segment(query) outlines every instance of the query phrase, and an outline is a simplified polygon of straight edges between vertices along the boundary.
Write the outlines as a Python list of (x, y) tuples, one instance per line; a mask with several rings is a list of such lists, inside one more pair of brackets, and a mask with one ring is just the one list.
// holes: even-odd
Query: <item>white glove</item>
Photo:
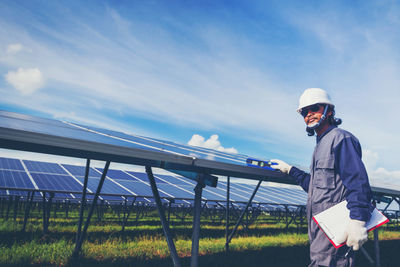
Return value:
[(348, 225), (344, 235), (341, 239), (340, 237), (340, 243), (345, 242), (346, 242), (347, 246), (352, 247), (354, 251), (358, 250), (368, 239), (367, 229), (366, 229), (364, 221), (355, 220), (351, 219)]
[(280, 171), (285, 174), (288, 174), (290, 171), (292, 167), (293, 166), (291, 166), (285, 162), (281, 160), (277, 159), (273, 159), (272, 158), (271, 163), (276, 163), (276, 166), (275, 164), (271, 164), (270, 168), (276, 169)]

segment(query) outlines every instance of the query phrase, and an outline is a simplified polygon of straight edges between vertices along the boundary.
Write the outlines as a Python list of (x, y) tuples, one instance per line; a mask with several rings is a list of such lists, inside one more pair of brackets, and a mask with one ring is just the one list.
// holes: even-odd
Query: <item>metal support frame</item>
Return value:
[[(93, 213), (104, 182), (108, 169), (110, 165), (110, 161), (107, 161), (103, 170), (102, 176), (101, 177), (91, 206), (82, 232), (81, 232), (78, 240), (77, 240), (73, 255), (75, 257), (79, 255), (83, 241), (86, 235), (88, 227), (89, 227), (90, 221)], [(87, 162), (87, 167), (89, 163), (90, 162)], [(85, 191), (82, 193), (85, 194)]]
[(225, 250), (227, 254), (229, 250), (228, 234), (229, 236), (229, 219), (230, 201), (230, 178), (228, 175), (227, 180), (227, 190), (226, 199), (227, 197), (226, 204), (226, 224), (225, 235), (226, 237)]
[(193, 180), (197, 182), (200, 182), (204, 184), (213, 187), (217, 187), (218, 177), (208, 174), (203, 173), (199, 173), (191, 171), (183, 171), (170, 169), (166, 168), (167, 171), (177, 174), (189, 179)]
[(46, 223), (46, 204), (45, 206), (46, 202), (46, 192), (43, 192), (42, 195), (42, 213), (43, 217), (42, 215), (43, 223), (43, 233), (45, 234), (47, 231), (47, 227), (45, 221)]
[(399, 207), (399, 211), (400, 209), (400, 198), (394, 198), (394, 200), (398, 203)]
[(136, 215), (135, 224), (137, 227), (139, 219), (143, 209), (144, 205), (144, 203), (141, 203), (141, 204), (137, 206), (136, 211)]
[(381, 266), (380, 259), (380, 253), (379, 242), (379, 238), (378, 229), (374, 229), (373, 231), (374, 239), (374, 243), (375, 259), (375, 265), (376, 267), (380, 267)]
[(32, 205), (34, 194), (35, 193), (33, 190), (32, 192), (28, 192), (27, 200), (28, 200), (26, 204), (25, 210), (24, 219), (23, 225), (22, 232), (25, 232), (26, 227), (27, 223), (29, 217), (30, 209)]
[(64, 204), (65, 206), (65, 218), (68, 218), (69, 210), (70, 206), (70, 202), (68, 199), (67, 202), (66, 200)]
[(83, 219), (83, 215), (85, 207), (86, 201), (86, 196), (88, 180), (89, 173), (90, 167), (90, 159), (87, 159), (86, 164), (86, 165), (83, 190), (82, 194), (80, 210), (78, 226), (76, 238), (76, 247), (78, 243), (81, 236), (81, 231)]
[(4, 199), (6, 198), (0, 198), (0, 216), (2, 219), (3, 215), (4, 203)]
[(249, 200), (246, 205), (245, 209), (242, 212), (234, 228), (228, 238), (226, 242), (227, 243), (229, 244), (241, 222), (244, 216), (254, 197), (260, 186), (262, 182), (260, 179), (252, 194)]
[(126, 224), (129, 218), (131, 212), (133, 208), (134, 204), (136, 200), (136, 196), (134, 196), (132, 200), (132, 202), (130, 206), (130, 207), (127, 208), (127, 213), (125, 218), (124, 216), (124, 224), (123, 222), (122, 231), (121, 229), (122, 233), (125, 229)]
[(384, 209), (381, 211), (386, 212), (387, 209), (391, 204), (394, 200), (393, 196), (390, 201), (391, 202), (388, 202)]
[(13, 198), (14, 197), (10, 195), (8, 200), (7, 205), (5, 220), (7, 221), (9, 218), (10, 207), (12, 203)]
[(191, 267), (197, 267), (198, 265), (199, 244), (200, 230), (201, 205), (202, 191), (205, 186), (204, 182), (203, 180), (199, 180), (194, 190), (195, 192), (194, 208), (193, 223), (192, 243), (191, 254)]
[(54, 193), (52, 192), (49, 193), (49, 197), (47, 201), (46, 200), (46, 192), (43, 192), (42, 195), (42, 201), (43, 219), (43, 234), (47, 234), (48, 230), (50, 214), (51, 208), (52, 200), (54, 196)]
[(164, 210), (162, 205), (161, 200), (159, 193), (152, 170), (152, 168), (148, 166), (146, 166), (146, 172), (148, 176), (152, 191), (156, 204), (160, 218), (163, 230), (167, 240), (167, 242), (173, 262), (173, 263), (175, 267), (179, 267), (181, 266), (179, 257), (178, 256), (172, 236), (170, 230), (169, 225), (166, 219)]
[(136, 200), (136, 197), (133, 198), (132, 203), (129, 207), (128, 204), (128, 200), (127, 196), (124, 200), (124, 213), (122, 227), (121, 232), (124, 232), (125, 228), (127, 222), (132, 208)]
[(14, 205), (13, 216), (13, 220), (16, 221), (18, 212), (18, 209), (20, 196), (15, 196)]
[(169, 200), (168, 207), (168, 215), (167, 220), (170, 225), (171, 223), (170, 217), (171, 213), (171, 208), (173, 200), (174, 199), (169, 199), (168, 202)]

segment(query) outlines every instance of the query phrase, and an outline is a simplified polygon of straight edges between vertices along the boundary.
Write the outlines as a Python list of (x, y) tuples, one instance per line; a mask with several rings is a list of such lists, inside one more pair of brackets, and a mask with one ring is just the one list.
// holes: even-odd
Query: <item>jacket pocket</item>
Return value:
[(335, 157), (332, 156), (328, 157), (319, 159), (316, 163), (316, 166), (314, 174), (314, 184), (317, 188), (326, 189), (334, 189), (336, 186), (335, 176), (334, 169), (334, 158)]

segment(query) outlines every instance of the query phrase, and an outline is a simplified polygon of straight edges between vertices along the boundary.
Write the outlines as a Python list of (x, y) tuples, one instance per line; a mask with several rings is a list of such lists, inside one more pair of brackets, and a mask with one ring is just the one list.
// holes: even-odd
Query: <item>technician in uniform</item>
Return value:
[[(309, 88), (304, 91), (299, 100), (298, 112), (302, 115), (307, 126), (306, 131), (310, 137), (317, 133), (316, 142), (309, 173), (303, 171), (280, 160), (270, 160), (278, 165), (271, 166), (292, 177), (308, 194), (307, 208), (308, 230), (310, 245), (310, 256), (311, 262), (309, 266), (354, 266), (354, 252), (352, 251), (346, 256), (350, 246), (355, 251), (367, 241), (367, 232), (365, 226), (373, 209), (371, 202), (372, 195), (366, 170), (361, 159), (361, 147), (357, 138), (347, 131), (336, 127), (341, 123), (341, 119), (335, 118), (334, 105), (326, 91), (319, 88)], [(344, 200), (348, 201), (347, 207), (350, 211), (350, 222), (347, 226), (346, 234), (341, 239), (348, 244), (336, 249), (312, 219), (313, 216)]]

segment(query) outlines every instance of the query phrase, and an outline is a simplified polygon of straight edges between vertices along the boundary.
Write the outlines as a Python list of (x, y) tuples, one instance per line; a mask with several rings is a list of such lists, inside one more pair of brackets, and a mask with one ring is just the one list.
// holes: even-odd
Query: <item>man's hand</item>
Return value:
[(290, 171), (292, 167), (293, 166), (291, 166), (285, 162), (281, 160), (277, 159), (273, 159), (272, 158), (271, 163), (277, 163), (275, 164), (271, 164), (270, 168), (276, 169), (282, 172), (283, 173), (288, 174)]
[(367, 229), (366, 229), (364, 221), (355, 220), (351, 219), (347, 227), (345, 234), (341, 239), (340, 237), (340, 243), (345, 242), (346, 242), (347, 246), (352, 247), (354, 251), (358, 250), (368, 239)]

